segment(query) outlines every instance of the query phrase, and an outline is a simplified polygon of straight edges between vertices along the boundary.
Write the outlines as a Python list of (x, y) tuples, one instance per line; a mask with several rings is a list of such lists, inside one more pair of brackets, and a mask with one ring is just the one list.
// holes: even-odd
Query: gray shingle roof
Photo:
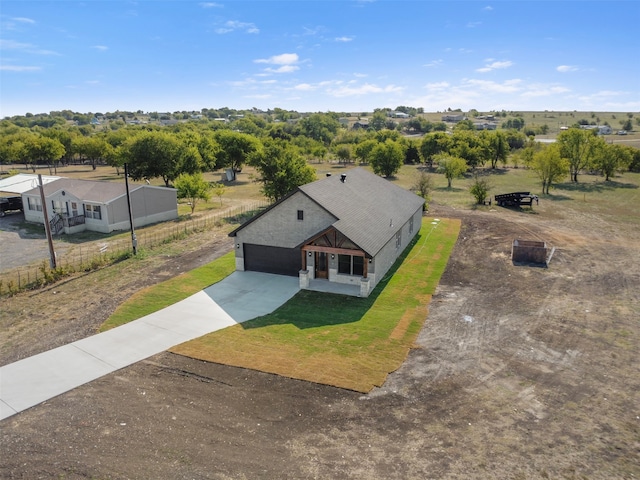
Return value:
[[(65, 178), (60, 179), (44, 185), (45, 196), (49, 196), (58, 191), (63, 190), (67, 191), (79, 199), (85, 201), (105, 204), (117, 198), (126, 194), (125, 184), (123, 183), (94, 181)], [(142, 187), (141, 185), (130, 185), (130, 192)], [(37, 188), (24, 193), (29, 194), (36, 194), (38, 190)]]
[(333, 175), (300, 187), (301, 191), (338, 218), (333, 226), (373, 257), (380, 250), (424, 203), (422, 198), (362, 168), (355, 168), (345, 172), (346, 180), (342, 183), (340, 175)]

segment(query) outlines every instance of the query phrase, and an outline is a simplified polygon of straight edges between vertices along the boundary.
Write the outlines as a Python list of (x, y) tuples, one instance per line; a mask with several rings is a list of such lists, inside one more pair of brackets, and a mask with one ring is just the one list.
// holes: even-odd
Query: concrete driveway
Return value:
[(162, 310), (122, 326), (7, 365), (0, 368), (0, 420), (8, 417), (102, 376), (164, 351), (176, 345), (235, 324), (270, 313), (291, 298), (299, 289), (299, 278), (255, 272), (240, 272), (236, 271), (223, 280), (184, 300)]

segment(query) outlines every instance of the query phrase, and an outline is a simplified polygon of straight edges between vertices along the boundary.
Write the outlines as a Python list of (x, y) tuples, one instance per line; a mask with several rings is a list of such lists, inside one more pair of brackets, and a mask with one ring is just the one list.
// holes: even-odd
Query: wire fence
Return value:
[[(49, 268), (49, 260), (44, 260), (40, 263), (14, 268), (0, 273), (0, 295), (11, 294), (19, 291), (44, 285), (75, 272), (90, 271), (128, 257), (132, 254), (132, 243), (131, 238), (119, 238), (110, 239), (106, 238), (103, 242), (97, 241), (88, 242), (86, 246), (81, 244), (62, 255), (56, 257), (56, 269)], [(231, 208), (224, 211), (184, 221), (168, 222), (147, 230), (139, 230), (136, 234), (138, 249), (151, 249), (160, 245), (184, 238), (194, 233), (211, 230), (226, 223), (248, 219), (269, 205), (267, 202), (255, 202)]]

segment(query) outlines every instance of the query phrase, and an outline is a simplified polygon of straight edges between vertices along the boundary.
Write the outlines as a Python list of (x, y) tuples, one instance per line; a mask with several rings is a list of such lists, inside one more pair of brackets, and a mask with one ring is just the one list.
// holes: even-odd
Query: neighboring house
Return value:
[[(54, 233), (75, 233), (86, 230), (107, 233), (118, 230), (126, 230), (130, 228), (128, 203), (124, 183), (106, 182), (62, 178), (46, 184), (43, 187), (49, 220)], [(134, 227), (138, 227), (177, 218), (177, 190), (169, 188), (135, 184), (130, 186), (131, 206), (134, 222)], [(44, 224), (43, 207), (39, 188), (36, 187), (22, 193), (25, 221)]]
[(236, 269), (299, 276), (301, 288), (308, 288), (310, 282), (319, 280), (360, 286), (360, 296), (366, 297), (380, 281), (420, 229), (424, 199), (362, 168), (355, 168), (339, 176), (331, 176), (299, 187), (289, 195), (230, 233), (230, 237), (235, 237)]
[(392, 113), (391, 111), (391, 116), (395, 118), (410, 118), (410, 115), (406, 113), (398, 111), (393, 111)]
[(367, 119), (362, 119), (357, 121), (353, 124), (352, 129), (356, 130), (361, 129), (367, 130), (369, 127), (369, 120)]
[(592, 125), (581, 125), (580, 128), (586, 130), (596, 130), (598, 135), (608, 135), (613, 133), (613, 129), (610, 126), (606, 125), (598, 125), (600, 126)]
[(466, 119), (466, 117), (464, 114), (460, 113), (461, 114), (447, 114), (442, 116), (442, 121), (445, 122), (451, 122), (456, 123), (462, 121)]

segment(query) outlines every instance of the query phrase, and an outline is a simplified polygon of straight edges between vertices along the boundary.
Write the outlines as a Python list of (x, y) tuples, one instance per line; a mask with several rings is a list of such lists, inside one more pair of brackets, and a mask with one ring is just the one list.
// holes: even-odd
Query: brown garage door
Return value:
[(293, 276), (298, 276), (301, 265), (301, 253), (300, 249), (292, 249), (277, 247), (252, 244), (244, 244), (244, 262), (245, 270), (255, 271)]

